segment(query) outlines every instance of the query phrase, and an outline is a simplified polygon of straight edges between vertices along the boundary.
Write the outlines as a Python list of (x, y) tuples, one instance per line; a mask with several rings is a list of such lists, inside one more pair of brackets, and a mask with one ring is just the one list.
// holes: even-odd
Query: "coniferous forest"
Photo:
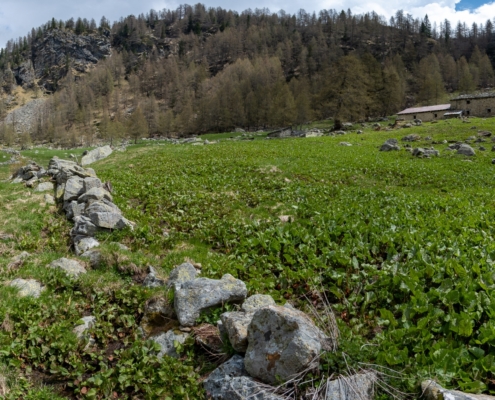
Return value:
[[(338, 121), (356, 121), (393, 114), (407, 106), (446, 103), (452, 94), (490, 88), (494, 85), (495, 30), (491, 20), (470, 26), (446, 20), (438, 25), (430, 23), (427, 14), (421, 20), (399, 10), (389, 21), (374, 12), (356, 16), (350, 11), (323, 10), (318, 13), (273, 13), (266, 9), (247, 10), (242, 13), (196, 4), (123, 18), (112, 24), (104, 16), (99, 23), (82, 19), (64, 21), (52, 20), (22, 37), (8, 42), (0, 54), (0, 78), (3, 98), (7, 98), (16, 88), (15, 70), (31, 61), (39, 71), (39, 54), (60, 37), (88, 37), (109, 42), (112, 56), (102, 57), (84, 72), (75, 64), (68, 52), (54, 58), (43, 58), (44, 66), (31, 90), (35, 97), (47, 98), (34, 126), (28, 133), (33, 141), (76, 142), (95, 137), (112, 140), (124, 136), (135, 138), (151, 135), (183, 135), (213, 131), (227, 131), (235, 128), (262, 129), (301, 124), (316, 119), (334, 118)], [(12, 137), (12, 124), (4, 123), (0, 128), (0, 137)], [(0, 107), (2, 119), (9, 109), (3, 101)]]

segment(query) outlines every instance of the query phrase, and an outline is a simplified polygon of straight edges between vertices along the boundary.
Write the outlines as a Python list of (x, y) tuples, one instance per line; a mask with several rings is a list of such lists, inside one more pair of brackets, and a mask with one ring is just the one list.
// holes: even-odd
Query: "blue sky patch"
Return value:
[(481, 6), (486, 3), (486, 1), (476, 0), (462, 0), (458, 3), (456, 3), (455, 8), (456, 11), (473, 10)]

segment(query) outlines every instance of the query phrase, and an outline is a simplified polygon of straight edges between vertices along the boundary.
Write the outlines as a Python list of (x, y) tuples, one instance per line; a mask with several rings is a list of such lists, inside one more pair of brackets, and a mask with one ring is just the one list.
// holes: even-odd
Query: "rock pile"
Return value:
[(43, 178), (48, 177), (47, 171), (44, 168), (33, 161), (31, 161), (25, 166), (20, 168), (15, 172), (11, 178), (13, 183), (20, 183), (24, 182), (27, 187), (34, 187), (36, 183), (40, 182)]
[[(225, 400), (250, 398), (263, 400), (277, 400), (283, 398), (275, 394), (273, 384), (287, 381), (296, 375), (317, 368), (320, 354), (324, 351), (332, 351), (336, 342), (336, 337), (330, 338), (316, 326), (309, 316), (289, 305), (278, 306), (270, 295), (255, 295), (248, 297), (245, 283), (228, 274), (219, 279), (198, 278), (199, 271), (190, 263), (184, 263), (175, 268), (162, 285), (174, 291), (174, 305), (170, 304), (165, 297), (156, 297), (147, 302), (141, 326), (142, 335), (156, 342), (160, 346), (159, 357), (167, 355), (178, 358), (177, 344), (186, 342), (193, 331), (196, 335), (199, 330), (209, 330), (222, 340), (227, 340), (238, 353), (245, 354), (235, 356), (215, 370), (204, 382), (204, 386), (209, 396), (214, 399)], [(195, 326), (201, 313), (213, 307), (229, 303), (239, 304), (238, 311), (225, 312), (221, 315), (216, 328), (212, 325)], [(365, 393), (371, 393), (375, 378), (367, 376), (366, 382), (361, 379), (361, 375), (357, 375), (353, 378), (361, 385), (366, 387)], [(349, 391), (337, 399), (369, 399), (371, 396), (357, 397)], [(150, 282), (159, 282), (154, 269), (150, 268)], [(343, 385), (336, 384), (335, 392)]]
[[(98, 179), (94, 170), (90, 168), (83, 168), (75, 162), (61, 159), (55, 157), (50, 160), (47, 170), (33, 162), (19, 169), (12, 177), (14, 183), (25, 182), (26, 186), (33, 187), (38, 183), (37, 191), (55, 190), (55, 198), (57, 202), (61, 203), (68, 219), (74, 221), (75, 225), (71, 232), (72, 241), (76, 254), (80, 255), (99, 245), (98, 241), (93, 238), (98, 230), (105, 230), (122, 229), (126, 227), (133, 228), (133, 223), (124, 218), (121, 211), (113, 202), (113, 198), (107, 187)], [(106, 157), (107, 150), (96, 149), (88, 153), (88, 162)], [(49, 183), (41, 181), (45, 178), (50, 179)]]

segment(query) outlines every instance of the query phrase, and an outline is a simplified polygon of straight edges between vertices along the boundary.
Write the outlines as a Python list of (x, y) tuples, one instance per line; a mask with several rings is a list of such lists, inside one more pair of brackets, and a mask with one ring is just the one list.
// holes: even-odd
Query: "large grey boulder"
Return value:
[(180, 288), (180, 285), (188, 281), (194, 280), (198, 276), (199, 272), (191, 263), (187, 262), (176, 267), (170, 272), (167, 284), (168, 287)]
[(257, 400), (282, 400), (283, 398), (272, 393), (269, 386), (261, 384), (253, 380), (248, 374), (244, 367), (244, 359), (238, 355), (234, 355), (231, 359), (226, 362), (215, 369), (203, 383), (208, 398), (215, 400), (244, 400), (248, 399)]
[(326, 383), (325, 391), (326, 395), (325, 400), (372, 400), (374, 397), (374, 384), (377, 379), (377, 375), (371, 372), (365, 372), (367, 373), (362, 373), (340, 378)]
[(81, 165), (83, 166), (88, 165), (95, 162), (105, 158), (112, 154), (112, 149), (107, 145), (90, 151), (85, 155), (82, 157), (81, 161)]
[(398, 145), (398, 141), (395, 139), (389, 139), (380, 147), (380, 151), (396, 151), (400, 150), (400, 147)]
[(50, 191), (54, 191), (54, 183), (52, 182), (41, 182), (34, 190), (34, 192), (41, 192)]
[(326, 348), (327, 340), (324, 333), (318, 328), (308, 316), (296, 309), (278, 306), (268, 306), (255, 312), (248, 330), (248, 347), (246, 352), (245, 365), (247, 371), (252, 376), (270, 384), (287, 380), (294, 375), (306, 369), (315, 367), (318, 363), (318, 357), (323, 349)]
[(184, 326), (193, 326), (200, 315), (201, 311), (205, 310), (218, 305), (231, 302), (241, 302), (247, 297), (247, 291), (245, 283), (240, 280), (236, 279), (230, 274), (226, 274), (220, 280), (216, 280), (205, 278), (201, 278), (185, 282), (176, 288), (174, 302), (175, 308), (180, 324)]
[(174, 342), (179, 342), (177, 343), (183, 344), (189, 336), (190, 334), (179, 331), (170, 330), (170, 331), (158, 335), (150, 338), (150, 340), (154, 341), (160, 345), (161, 349), (157, 355), (158, 358), (161, 358), (165, 355), (175, 358), (179, 358), (180, 354), (177, 353)]
[(64, 194), (63, 199), (65, 202), (69, 202), (73, 200), (77, 200), (79, 198), (83, 191), (83, 181), (80, 177), (76, 176), (75, 176), (68, 179), (65, 185), (65, 190)]
[(276, 304), (273, 298), (270, 295), (256, 294), (247, 298), (241, 306), (241, 310), (247, 312), (253, 312), (263, 307)]
[(60, 269), (64, 271), (68, 276), (73, 277), (77, 277), (81, 274), (85, 274), (87, 272), (83, 265), (77, 261), (65, 258), (60, 259), (56, 260), (49, 264), (50, 268)]
[(41, 284), (41, 283), (35, 280), (31, 279), (24, 280), (26, 279), (17, 278), (10, 282), (9, 286), (17, 288), (19, 290), (18, 295), (21, 297), (32, 297), (36, 298), (40, 297), (41, 293), (44, 289)]
[(475, 154), (475, 152), (473, 148), (467, 144), (463, 143), (461, 144), (460, 144), (457, 150), (457, 154), (459, 154), (467, 156), (474, 156)]

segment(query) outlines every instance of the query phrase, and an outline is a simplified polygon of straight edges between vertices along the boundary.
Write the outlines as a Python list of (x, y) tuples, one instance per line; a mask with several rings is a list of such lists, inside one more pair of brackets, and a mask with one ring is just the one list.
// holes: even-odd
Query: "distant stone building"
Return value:
[(410, 108), (404, 110), (398, 113), (398, 116), (406, 120), (413, 120), (418, 119), (425, 122), (427, 121), (431, 121), (443, 118), (445, 113), (449, 110), (451, 110), (451, 104), (443, 104), (431, 106)]
[(495, 115), (495, 92), (484, 92), (486, 93), (467, 94), (461, 95), (452, 99), (451, 100), (452, 109), (463, 110), (463, 115), (468, 116), (487, 117)]

